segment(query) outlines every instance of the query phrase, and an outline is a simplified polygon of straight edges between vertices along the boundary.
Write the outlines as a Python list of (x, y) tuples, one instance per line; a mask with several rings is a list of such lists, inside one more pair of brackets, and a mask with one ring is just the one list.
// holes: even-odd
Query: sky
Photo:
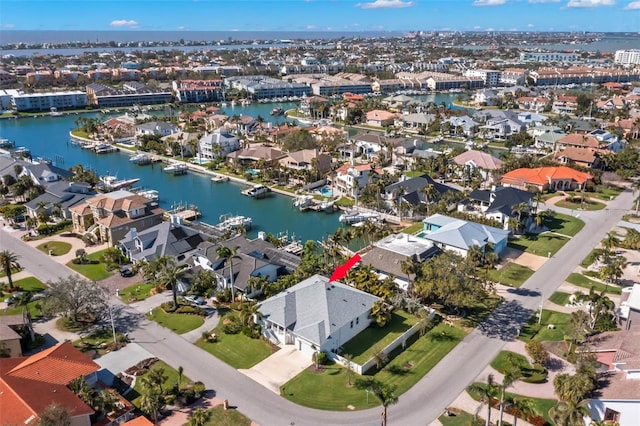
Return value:
[(640, 32), (640, 0), (280, 0), (56, 0), (0, 0), (0, 30), (86, 30), (207, 31), (398, 31), (431, 30), (496, 31), (625, 31)]

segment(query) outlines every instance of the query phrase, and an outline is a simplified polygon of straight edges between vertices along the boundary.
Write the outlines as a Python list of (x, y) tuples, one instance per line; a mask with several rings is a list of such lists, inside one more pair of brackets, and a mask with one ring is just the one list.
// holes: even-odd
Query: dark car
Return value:
[(124, 266), (120, 268), (120, 275), (123, 277), (132, 277), (136, 274), (131, 266)]

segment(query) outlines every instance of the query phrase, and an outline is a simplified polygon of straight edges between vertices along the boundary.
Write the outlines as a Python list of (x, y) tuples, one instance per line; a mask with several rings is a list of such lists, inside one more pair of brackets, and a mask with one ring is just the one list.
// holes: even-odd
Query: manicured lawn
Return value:
[(509, 361), (510, 357), (519, 368), (522, 375), (521, 380), (530, 383), (541, 383), (546, 379), (547, 373), (543, 366), (532, 366), (528, 359), (524, 355), (509, 351), (501, 351), (495, 359), (491, 362), (491, 366), (499, 372), (504, 374), (510, 366)]
[(566, 279), (567, 282), (587, 289), (587, 293), (593, 286), (596, 291), (600, 292), (604, 291), (607, 293), (617, 294), (621, 294), (621, 288), (617, 286), (613, 285), (608, 285), (592, 280), (585, 276), (581, 274), (577, 273), (571, 273)]
[(570, 236), (574, 236), (584, 227), (585, 223), (580, 219), (572, 216), (559, 213), (554, 213), (553, 217), (546, 220), (544, 224), (550, 231), (564, 235)]
[[(539, 341), (563, 341), (568, 326), (570, 315), (546, 309), (543, 309), (541, 324), (538, 324), (538, 317), (534, 314), (532, 317), (522, 328), (519, 336), (520, 340), (527, 342), (532, 340)], [(555, 327), (552, 329), (548, 328), (551, 323)]]
[(100, 262), (100, 259), (104, 253), (104, 250), (103, 250), (90, 254), (87, 257), (89, 260), (99, 262), (95, 263), (81, 265), (70, 262), (67, 265), (72, 269), (81, 274), (87, 278), (92, 281), (100, 281), (107, 278), (112, 275), (112, 271), (107, 271), (105, 264)]
[[(91, 350), (97, 351), (100, 356), (104, 355), (107, 352), (106, 345), (113, 342), (113, 330), (109, 327), (94, 332), (90, 335), (77, 340), (73, 342), (73, 345), (80, 350), (84, 352)], [(117, 331), (116, 338), (118, 342), (123, 342), (124, 336)]]
[(419, 222), (411, 225), (402, 230), (403, 233), (411, 234), (415, 234), (423, 230), (424, 226), (423, 222)]
[(28, 277), (18, 280), (14, 280), (14, 286), (20, 287), (22, 291), (36, 292), (44, 290), (46, 288), (44, 284), (38, 279), (34, 277)]
[(374, 351), (374, 345), (379, 344), (383, 347), (385, 347), (418, 322), (417, 318), (403, 311), (395, 311), (392, 315), (391, 319), (382, 329), (375, 324), (373, 324), (343, 346), (342, 353), (354, 355), (353, 361), (358, 364), (362, 364), (371, 358)]
[(602, 253), (602, 249), (594, 248), (580, 264), (582, 267), (587, 268), (596, 261), (596, 260)]
[(604, 209), (603, 208), (607, 205), (587, 198), (582, 202), (576, 202), (570, 201), (567, 197), (567, 199), (559, 201), (555, 204), (556, 206), (569, 209), (575, 210), (592, 211)]
[(141, 282), (125, 288), (119, 291), (119, 296), (123, 302), (127, 303), (131, 303), (143, 300), (151, 296), (151, 290), (156, 286), (151, 283)]
[(211, 331), (218, 335), (215, 342), (206, 342), (201, 338), (195, 344), (233, 367), (237, 369), (248, 369), (265, 359), (273, 353), (272, 347), (265, 341), (261, 339), (253, 339), (241, 333), (235, 334), (225, 334), (222, 329), (222, 324)]
[[(556, 400), (548, 399), (534, 398), (506, 392), (507, 398), (530, 399), (533, 401), (535, 414), (542, 417), (546, 420), (549, 425), (556, 424), (551, 421), (549, 415), (549, 410), (556, 404)], [(469, 394), (474, 400), (479, 401), (481, 396), (475, 392), (468, 392)], [(486, 407), (484, 407), (480, 414), (486, 416)], [(473, 384), (487, 385), (483, 383), (475, 383)]]
[(489, 271), (489, 278), (491, 281), (498, 282), (504, 285), (517, 288), (521, 286), (534, 272), (533, 270), (525, 266), (524, 266), (511, 262), (505, 266), (498, 270), (494, 269)]
[(220, 405), (208, 410), (210, 418), (206, 424), (208, 426), (251, 426), (251, 420), (235, 409), (224, 410), (223, 406)]
[[(391, 354), (391, 361), (379, 372), (374, 375), (375, 378), (390, 385), (397, 385), (396, 395), (400, 395), (416, 384), (430, 370), (452, 349), (466, 336), (463, 330), (443, 324), (439, 324), (421, 338), (416, 335), (407, 342), (407, 349), (403, 351), (399, 348)], [(332, 410), (359, 410), (379, 406), (378, 402), (373, 395), (369, 395), (367, 404), (367, 395), (366, 391), (358, 389), (354, 386), (348, 387), (346, 369), (337, 365), (324, 366), (324, 371), (318, 373), (314, 372), (312, 367), (304, 371), (281, 387), (281, 395), (293, 402), (305, 406), (319, 409)], [(352, 379), (353, 384), (358, 376), (354, 373)]]
[(440, 416), (438, 419), (443, 426), (469, 426), (473, 424), (474, 417), (472, 414), (462, 411), (452, 416), (448, 416), (444, 415)]
[(564, 306), (568, 304), (571, 296), (571, 294), (562, 292), (554, 292), (549, 299), (552, 302), (560, 306)]
[[(164, 373), (166, 378), (162, 386), (163, 390), (172, 389), (178, 381), (178, 372), (163, 361), (157, 361), (151, 368), (150, 370), (164, 369)], [(140, 408), (140, 402), (142, 398), (141, 393), (143, 389), (141, 378), (145, 377), (148, 373), (148, 372), (143, 375), (137, 377), (135, 385), (132, 391), (129, 392), (126, 396), (132, 404), (138, 408)], [(185, 385), (190, 383), (192, 381), (187, 376), (183, 375), (181, 380), (181, 384)]]
[(153, 310), (153, 315), (147, 315), (148, 318), (155, 321), (162, 326), (170, 329), (178, 334), (182, 334), (198, 328), (204, 323), (204, 319), (200, 315), (186, 314), (180, 314), (168, 313), (158, 307)]
[(51, 253), (52, 256), (58, 256), (66, 254), (72, 249), (72, 245), (68, 243), (60, 241), (49, 241), (51, 242), (41, 244), (37, 246), (37, 249), (47, 254)]
[(565, 237), (548, 233), (544, 233), (539, 235), (529, 234), (521, 235), (519, 238), (509, 241), (508, 245), (513, 248), (523, 251), (541, 256), (555, 255), (560, 248), (562, 248), (569, 239)]
[[(31, 301), (26, 306), (30, 313), (33, 320), (39, 319), (43, 315), (39, 307), (40, 305), (39, 301)], [(15, 306), (15, 305), (7, 309), (0, 311), (0, 315), (13, 315), (22, 314), (25, 306)]]

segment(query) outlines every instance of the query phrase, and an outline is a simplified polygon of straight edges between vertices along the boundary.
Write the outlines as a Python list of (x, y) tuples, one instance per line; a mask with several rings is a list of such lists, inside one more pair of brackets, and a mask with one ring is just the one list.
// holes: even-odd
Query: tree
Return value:
[(590, 318), (588, 313), (582, 310), (580, 310), (571, 313), (569, 321), (569, 325), (567, 329), (567, 336), (566, 336), (569, 340), (569, 344), (568, 353), (571, 353), (573, 345), (581, 342), (585, 338), (589, 331)]
[(51, 403), (53, 404), (48, 405), (43, 412), (39, 414), (39, 418), (35, 426), (71, 426), (71, 415), (69, 411), (65, 408), (55, 403)]
[(503, 417), (506, 400), (506, 389), (510, 386), (522, 376), (521, 370), (519, 366), (515, 365), (512, 358), (508, 364), (511, 364), (504, 375), (502, 383), (499, 385), (500, 391), (500, 401), (499, 416), (498, 425), (501, 426), (503, 421)]
[(4, 250), (0, 252), (0, 266), (6, 275), (8, 280), (8, 284), (10, 288), (13, 288), (13, 283), (12, 276), (13, 270), (18, 270), (21, 268), (18, 262), (18, 255), (8, 250)]
[(531, 415), (535, 413), (535, 403), (532, 399), (528, 398), (511, 398), (510, 404), (513, 410), (512, 413), (514, 417), (514, 421), (513, 426), (517, 426), (517, 421), (519, 417), (526, 419)]
[(569, 401), (561, 401), (549, 410), (549, 414), (556, 425), (561, 426), (581, 426), (585, 425), (584, 418), (590, 415), (586, 400), (576, 401), (571, 400)]
[(370, 315), (376, 322), (379, 327), (383, 327), (391, 318), (392, 314), (392, 310), (388, 304), (383, 300), (378, 300), (372, 307)]
[(180, 388), (182, 380), (183, 372), (184, 372), (184, 368), (181, 366), (179, 366), (177, 370), (178, 376), (178, 389)]
[(66, 278), (62, 278), (57, 281), (47, 283), (49, 290), (49, 297), (43, 300), (49, 312), (60, 313), (69, 316), (74, 323), (80, 322), (81, 315), (88, 316), (92, 319), (94, 319), (105, 312), (107, 296), (103, 290), (94, 283), (90, 282), (75, 275), (71, 275)]
[(353, 355), (349, 354), (344, 354), (343, 357), (345, 361), (345, 365), (347, 373), (347, 381), (348, 381), (347, 385), (350, 387), (352, 386), (352, 382), (351, 380), (353, 373)]
[(232, 302), (235, 302), (235, 297), (233, 263), (233, 259), (237, 252), (238, 248), (231, 248), (224, 246), (220, 246), (216, 251), (219, 257), (229, 261), (230, 275), (230, 279), (229, 286), (231, 290)]
[(387, 422), (387, 416), (388, 406), (396, 404), (398, 402), (398, 398), (395, 394), (396, 386), (392, 386), (372, 378), (368, 378), (364, 379), (360, 379), (356, 380), (356, 387), (359, 389), (368, 389), (380, 402), (383, 407), (383, 410), (381, 414), (381, 426), (386, 426)]
[(533, 359), (534, 363), (543, 366), (545, 366), (549, 359), (549, 353), (544, 347), (541, 342), (537, 341), (532, 341), (527, 343), (525, 347), (527, 352), (529, 356)]
[(378, 370), (388, 361), (388, 355), (384, 352), (384, 348), (381, 344), (377, 344), (373, 346), (372, 358), (375, 363)]
[(157, 424), (159, 416), (165, 404), (164, 396), (161, 391), (157, 388), (145, 388), (142, 395), (140, 402), (140, 407), (143, 412), (150, 417), (154, 424)]
[(498, 386), (494, 380), (494, 376), (491, 374), (488, 375), (486, 384), (482, 383), (475, 383), (469, 386), (468, 390), (471, 392), (475, 392), (480, 394), (481, 400), (483, 403), (487, 404), (487, 411), (486, 426), (489, 426), (491, 423), (491, 411), (493, 402), (497, 395), (498, 391)]
[(188, 420), (187, 425), (190, 426), (205, 426), (209, 420), (211, 416), (211, 412), (206, 410), (202, 408), (196, 408), (191, 415)]
[(571, 375), (564, 373), (556, 376), (554, 380), (554, 389), (559, 399), (564, 402), (571, 402), (576, 403), (584, 399), (595, 387), (595, 385), (592, 378), (582, 374), (577, 374)]

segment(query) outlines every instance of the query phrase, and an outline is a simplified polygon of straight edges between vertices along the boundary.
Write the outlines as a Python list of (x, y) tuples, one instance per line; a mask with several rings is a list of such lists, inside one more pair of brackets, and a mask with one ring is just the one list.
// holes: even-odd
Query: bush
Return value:
[(242, 330), (243, 326), (237, 317), (233, 315), (226, 315), (223, 319), (223, 332), (226, 334), (238, 334)]
[(549, 354), (540, 341), (531, 341), (526, 344), (526, 350), (529, 355), (533, 360), (535, 364), (544, 366), (548, 362), (549, 358)]
[(193, 306), (186, 305), (182, 305), (175, 309), (174, 313), (183, 314), (189, 314), (196, 315), (205, 316), (205, 313), (201, 308)]
[(218, 292), (217, 292), (215, 296), (218, 301), (218, 302), (225, 303), (229, 302), (231, 299), (231, 290), (227, 288), (223, 290)]
[(244, 326), (242, 329), (242, 333), (247, 336), (253, 339), (257, 339), (261, 337), (261, 326), (257, 325), (253, 325), (255, 326)]
[(326, 352), (321, 351), (318, 351), (314, 352), (312, 360), (318, 364), (321, 365), (326, 365), (328, 361), (328, 356)]
[(72, 263), (76, 265), (81, 265), (96, 264), (100, 263), (99, 261), (87, 259), (88, 258), (74, 258), (73, 260), (72, 258)]
[(40, 235), (50, 235), (54, 233), (62, 230), (73, 223), (69, 220), (65, 220), (54, 224), (42, 224), (38, 226), (37, 230)]
[(169, 302), (165, 302), (160, 305), (160, 308), (166, 312), (170, 312), (172, 313), (177, 310), (172, 301), (167, 301)]
[(206, 389), (206, 388), (203, 382), (199, 381), (198, 381), (194, 383), (193, 388), (197, 398), (200, 398), (203, 394)]

